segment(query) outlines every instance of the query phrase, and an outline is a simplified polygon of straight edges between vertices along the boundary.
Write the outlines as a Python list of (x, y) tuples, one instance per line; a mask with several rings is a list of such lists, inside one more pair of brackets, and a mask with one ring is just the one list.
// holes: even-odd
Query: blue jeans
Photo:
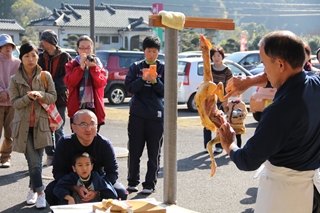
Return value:
[(45, 152), (47, 156), (53, 156), (56, 145), (60, 138), (61, 137), (64, 135), (64, 129), (65, 119), (66, 107), (64, 106), (62, 107), (57, 107), (57, 109), (59, 113), (63, 120), (63, 123), (61, 127), (52, 134), (52, 136), (53, 146), (49, 146), (45, 147)]
[(28, 165), (30, 179), (29, 184), (30, 189), (32, 189), (36, 192), (40, 192), (44, 190), (44, 188), (42, 180), (42, 158), (44, 150), (44, 148), (38, 149), (34, 149), (33, 133), (33, 129), (32, 126), (29, 130), (27, 142), (26, 147), (25, 155)]

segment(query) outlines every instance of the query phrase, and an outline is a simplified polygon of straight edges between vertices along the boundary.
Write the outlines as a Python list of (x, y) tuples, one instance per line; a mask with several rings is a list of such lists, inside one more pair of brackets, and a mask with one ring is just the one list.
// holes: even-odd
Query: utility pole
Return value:
[(92, 39), (93, 43), (93, 53), (95, 53), (95, 26), (95, 2), (94, 0), (90, 0), (90, 38)]

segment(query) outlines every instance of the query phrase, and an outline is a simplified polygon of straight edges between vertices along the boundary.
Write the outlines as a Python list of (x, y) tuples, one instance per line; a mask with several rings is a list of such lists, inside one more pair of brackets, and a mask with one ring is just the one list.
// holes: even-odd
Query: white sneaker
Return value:
[(46, 206), (46, 202), (45, 193), (41, 194), (40, 194), (37, 199), (36, 204), (36, 208), (45, 208)]
[(26, 200), (27, 204), (35, 204), (37, 200), (37, 193), (33, 192), (33, 190), (30, 190), (28, 193), (27, 198), (27, 202)]

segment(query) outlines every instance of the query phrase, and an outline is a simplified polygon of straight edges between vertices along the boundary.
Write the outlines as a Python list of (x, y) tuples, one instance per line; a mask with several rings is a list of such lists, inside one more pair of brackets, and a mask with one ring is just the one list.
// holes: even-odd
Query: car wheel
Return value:
[(110, 91), (107, 98), (108, 98), (109, 103), (114, 105), (118, 105), (124, 102), (125, 96), (126, 98), (126, 93), (123, 87), (119, 86), (113, 86)]
[(190, 97), (187, 103), (188, 110), (192, 112), (197, 112), (197, 110), (196, 101), (194, 97), (195, 97), (195, 93), (193, 93)]
[(255, 120), (259, 122), (260, 121), (262, 112), (256, 112), (252, 114), (254, 115), (253, 116)]

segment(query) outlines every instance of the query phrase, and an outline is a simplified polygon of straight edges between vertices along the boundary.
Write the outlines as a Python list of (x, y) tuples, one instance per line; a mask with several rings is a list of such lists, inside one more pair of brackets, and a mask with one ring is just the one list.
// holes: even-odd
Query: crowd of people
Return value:
[[(40, 45), (44, 51), (39, 55), (37, 46), (30, 41), (20, 46), (19, 59), (12, 57), (12, 52), (16, 47), (9, 35), (0, 34), (0, 134), (4, 128), (4, 140), (1, 147), (1, 167), (10, 168), (11, 151), (23, 153), (27, 161), (30, 181), (28, 187), (27, 204), (35, 204), (36, 208), (44, 208), (48, 205), (71, 204), (97, 201), (106, 198), (126, 200), (129, 192), (139, 192), (140, 176), (140, 161), (145, 145), (148, 153), (147, 172), (143, 181), (141, 193), (150, 194), (154, 192), (157, 182), (163, 142), (164, 92), (164, 65), (157, 59), (161, 42), (157, 36), (147, 36), (142, 43), (145, 58), (132, 64), (129, 68), (125, 81), (125, 87), (133, 95), (130, 101), (128, 128), (128, 188), (118, 181), (118, 162), (111, 141), (98, 132), (105, 121), (105, 112), (103, 99), (105, 86), (107, 82), (106, 73), (99, 59), (93, 54), (94, 42), (86, 35), (81, 36), (76, 43), (77, 56), (74, 60), (58, 46), (58, 36), (51, 30), (44, 30), (40, 37)], [(214, 47), (210, 52), (214, 80), (224, 82), (226, 94), (224, 103), (217, 103), (225, 110), (227, 120), (217, 131), (221, 145), (214, 150), (219, 154), (224, 149), (239, 169), (245, 171), (251, 171), (265, 165), (259, 184), (255, 212), (259, 213), (282, 212), (320, 212), (319, 180), (320, 154), (320, 136), (318, 132), (320, 125), (320, 115), (315, 113), (320, 105), (320, 77), (314, 73), (309, 60), (310, 51), (299, 37), (288, 31), (274, 31), (264, 36), (259, 43), (261, 61), (265, 64), (264, 73), (249, 77), (233, 76), (229, 68), (223, 64), (224, 50), (220, 47)], [(261, 86), (271, 86), (277, 89), (274, 101), (264, 112), (253, 136), (243, 146), (240, 135), (245, 133), (244, 121), (247, 111), (240, 94), (252, 85)], [(64, 134), (64, 123), (57, 131), (51, 132), (47, 112), (40, 103), (55, 104), (64, 122), (67, 110), (72, 134)], [(51, 165), (54, 180), (45, 187), (42, 181), (42, 168)], [(211, 132), (204, 129), (204, 145), (211, 140)], [(47, 156), (46, 163), (41, 163), (44, 152)], [(47, 87), (44, 86), (42, 73), (44, 73)], [(320, 48), (317, 52), (317, 57), (320, 62)]]

